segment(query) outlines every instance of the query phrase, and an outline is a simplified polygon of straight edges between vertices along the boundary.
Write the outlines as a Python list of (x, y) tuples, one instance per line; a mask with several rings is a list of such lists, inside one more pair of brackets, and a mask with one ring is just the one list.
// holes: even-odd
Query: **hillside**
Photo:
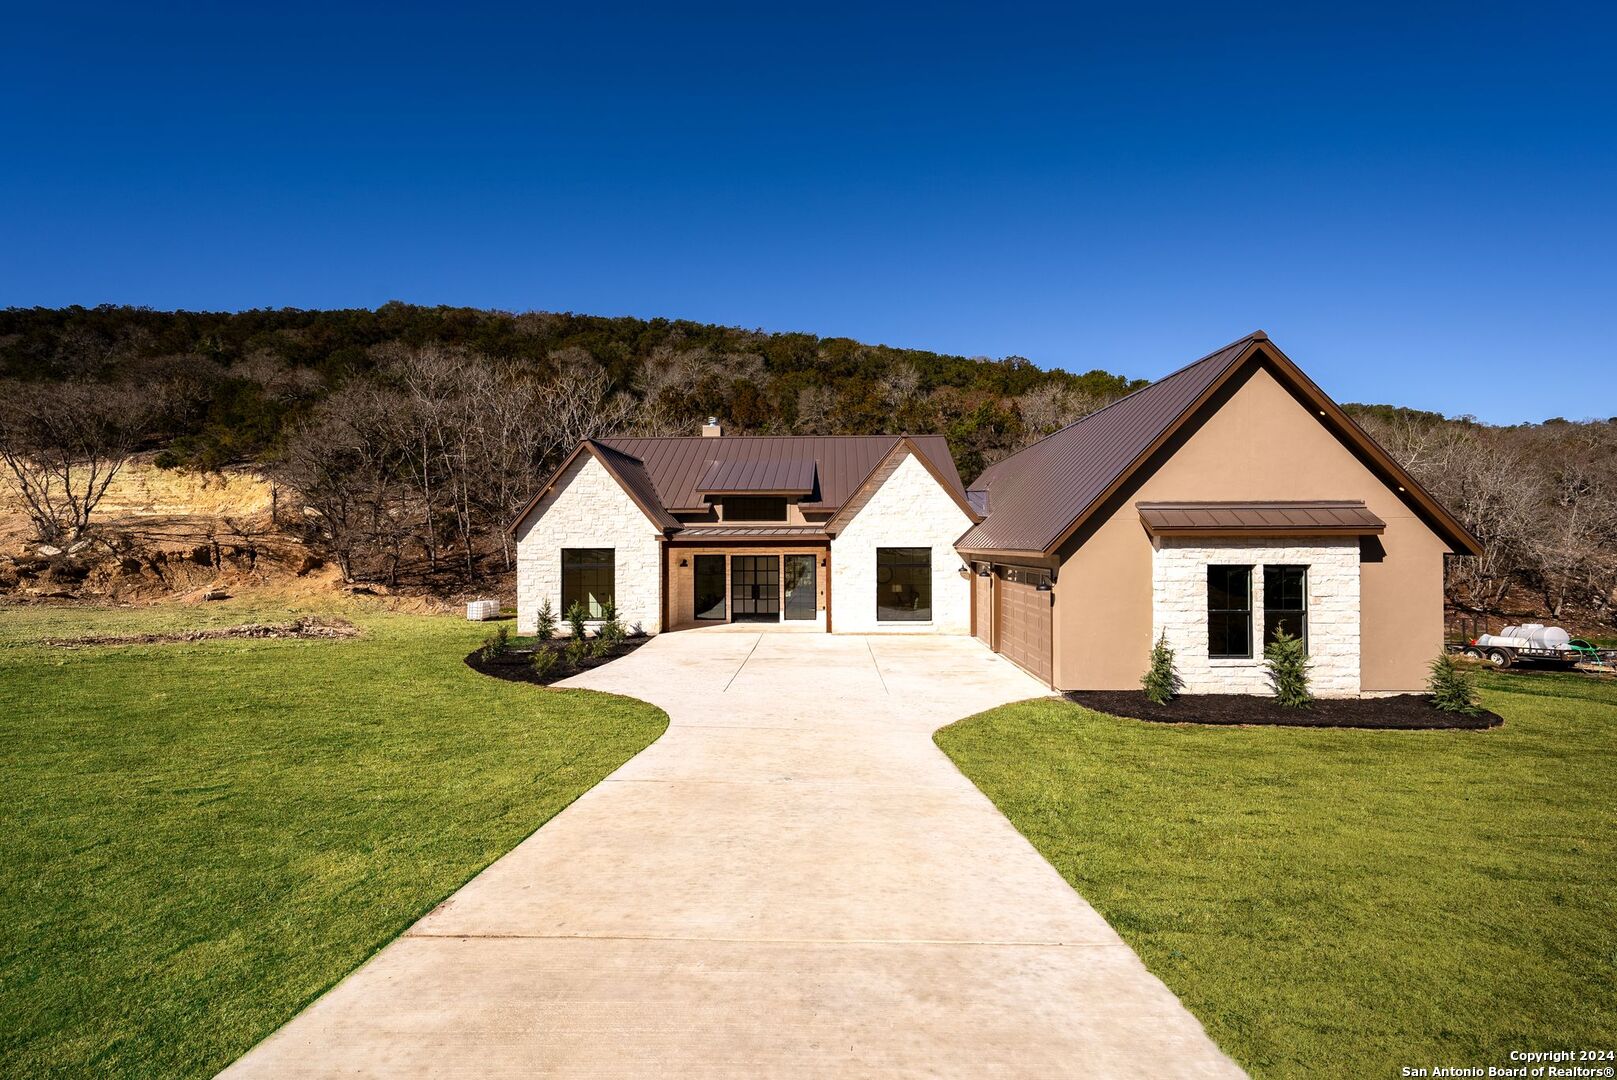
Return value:
[[(848, 434), (942, 432), (964, 477), (1144, 383), (1105, 371), (1046, 371), (1019, 357), (965, 357), (796, 333), (769, 333), (683, 321), (389, 304), (373, 311), (164, 312), (124, 307), (0, 310), (0, 451), (20, 447), (16, 460), (67, 463), (93, 445), (107, 462), (136, 454), (95, 511), (87, 533), (81, 505), (29, 510), (15, 488), (0, 496), (0, 540), (14, 559), (0, 568), (0, 585), (35, 595), (89, 591), (116, 597), (171, 595), (219, 579), (252, 583), (310, 577), (443, 596), (498, 587), (511, 568), (505, 524), (578, 439), (607, 434), (687, 434), (715, 415), (734, 433)], [(1352, 414), (1480, 537), (1487, 554), (1450, 562), (1447, 587), (1452, 608), (1494, 623), (1537, 616), (1593, 634), (1609, 634), (1617, 599), (1617, 419), (1497, 427), (1387, 404), (1347, 406)], [(39, 557), (38, 540), (60, 555)], [(261, 504), (275, 490), (273, 513)]]

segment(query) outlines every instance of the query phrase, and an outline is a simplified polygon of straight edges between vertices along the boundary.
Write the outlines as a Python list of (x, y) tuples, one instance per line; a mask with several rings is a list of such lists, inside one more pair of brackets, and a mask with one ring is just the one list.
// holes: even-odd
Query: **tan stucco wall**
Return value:
[[(667, 551), (668, 567), (670, 629), (682, 629), (711, 623), (697, 621), (694, 616), (695, 555), (725, 555), (726, 584), (725, 589), (727, 615), (730, 601), (730, 555), (768, 555), (803, 554), (815, 556), (816, 564), (816, 623), (824, 627), (826, 605), (827, 568), (818, 564), (827, 557), (827, 548), (823, 545), (815, 547), (811, 546), (688, 547), (671, 545)], [(805, 626), (816, 625), (806, 620), (790, 620), (791, 624)], [(781, 584), (784, 590), (784, 571)]]
[(1409, 691), (1423, 688), (1428, 664), (1441, 648), (1443, 637), (1443, 556), (1446, 546), (1395, 491), (1384, 484), (1264, 368), (1258, 368), (1139, 485), (1122, 493), (1099, 523), (1087, 526), (1060, 551), (1064, 559), (1055, 587), (1055, 673), (1059, 689), (1135, 689), (1146, 666), (1152, 635), (1152, 546), (1133, 505), (1139, 501), (1214, 500), (1360, 499), (1388, 525), (1381, 539), (1384, 558), (1361, 563), (1361, 686), (1363, 691)]

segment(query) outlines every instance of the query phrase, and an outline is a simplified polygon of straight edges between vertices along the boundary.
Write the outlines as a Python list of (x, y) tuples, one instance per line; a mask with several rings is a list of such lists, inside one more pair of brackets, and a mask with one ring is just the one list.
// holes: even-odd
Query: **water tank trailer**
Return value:
[(1482, 634), (1468, 642), (1450, 648), (1474, 659), (1484, 660), (1498, 668), (1509, 668), (1521, 660), (1570, 669), (1580, 663), (1602, 666), (1610, 665), (1617, 657), (1613, 650), (1601, 650), (1582, 639), (1572, 637), (1564, 628), (1535, 623), (1505, 626), (1499, 634)]

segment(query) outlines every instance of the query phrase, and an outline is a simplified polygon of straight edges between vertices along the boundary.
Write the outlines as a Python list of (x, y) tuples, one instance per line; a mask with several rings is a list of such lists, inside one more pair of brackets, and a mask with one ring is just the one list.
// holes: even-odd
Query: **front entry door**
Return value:
[(779, 621), (781, 608), (780, 595), (780, 555), (749, 556), (736, 555), (731, 557), (731, 621)]
[(789, 554), (784, 556), (785, 589), (784, 616), (785, 620), (815, 620), (817, 607), (816, 554)]

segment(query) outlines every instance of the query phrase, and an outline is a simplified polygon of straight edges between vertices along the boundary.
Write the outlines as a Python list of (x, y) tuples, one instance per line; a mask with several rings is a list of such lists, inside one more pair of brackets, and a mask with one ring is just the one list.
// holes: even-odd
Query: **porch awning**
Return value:
[(830, 539), (822, 526), (778, 526), (760, 525), (756, 526), (688, 526), (673, 535), (673, 539), (683, 542), (698, 542), (708, 540), (741, 539), (779, 539), (785, 541), (817, 541)]
[(1200, 536), (1356, 536), (1381, 534), (1386, 524), (1368, 509), (1363, 501), (1335, 500), (1310, 501), (1206, 502), (1141, 502), (1136, 504), (1143, 525), (1151, 535)]

